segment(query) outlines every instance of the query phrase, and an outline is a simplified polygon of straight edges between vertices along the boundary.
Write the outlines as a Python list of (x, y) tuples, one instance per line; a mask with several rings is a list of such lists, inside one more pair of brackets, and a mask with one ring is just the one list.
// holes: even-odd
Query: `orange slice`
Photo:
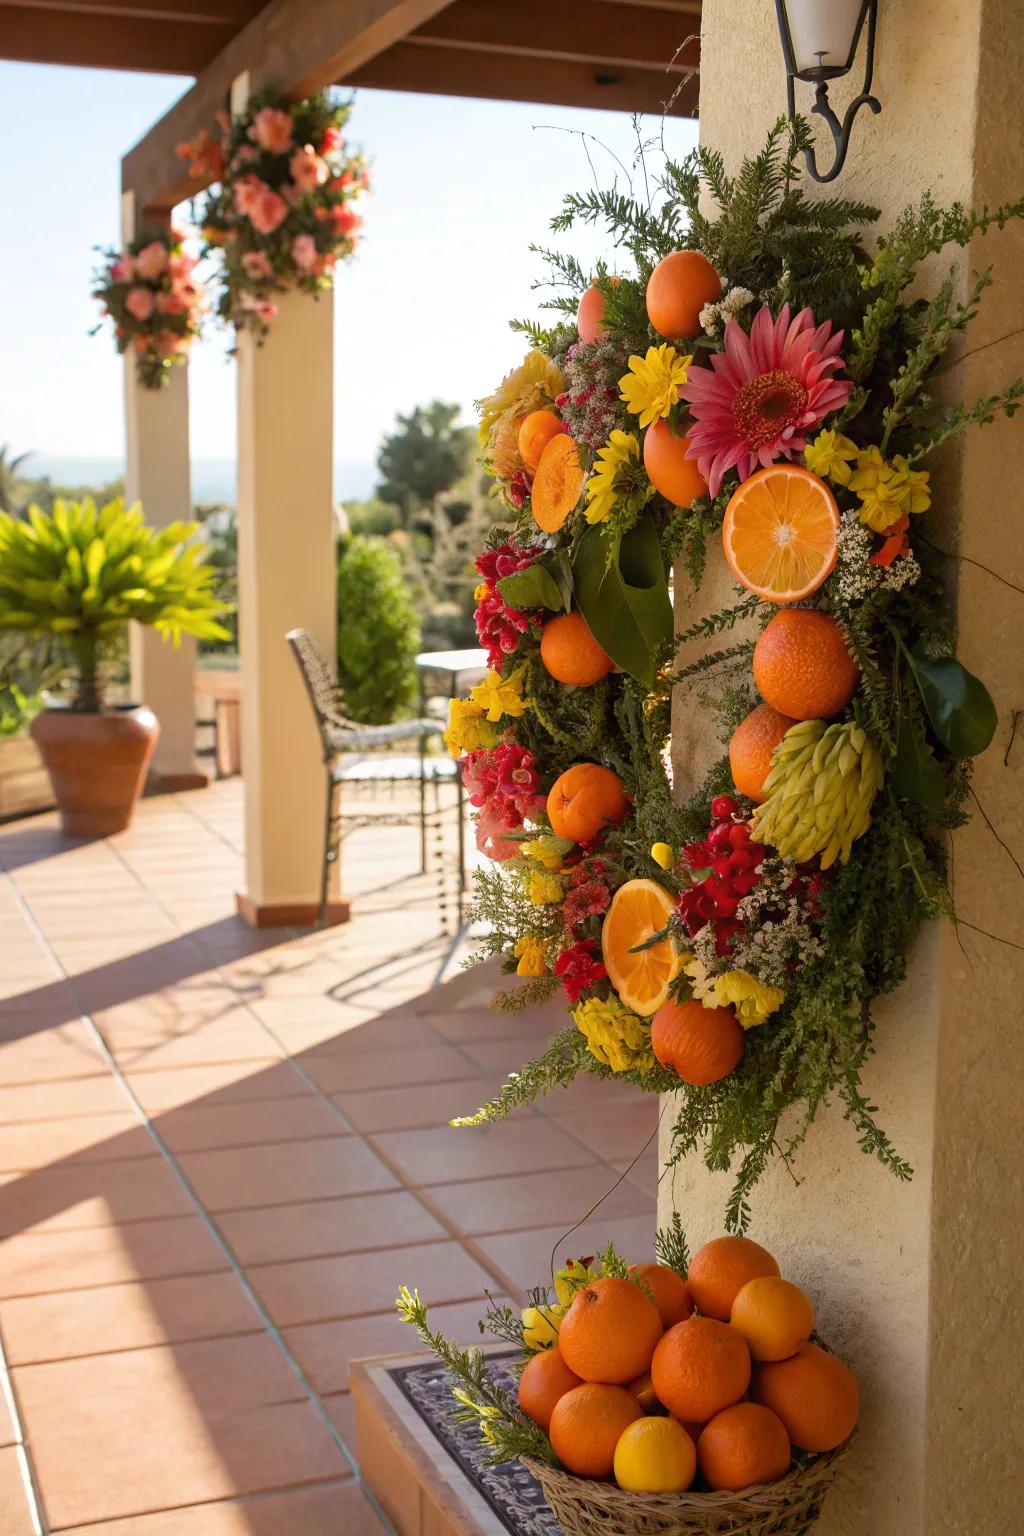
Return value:
[(531, 490), (531, 502), (534, 518), (541, 529), (549, 533), (558, 532), (579, 501), (586, 475), (579, 463), (576, 443), (567, 433), (559, 432), (548, 441), (541, 452)]
[(757, 472), (742, 483), (729, 501), (723, 524), (723, 547), (727, 562), (739, 582), (762, 598), (780, 605), (806, 598), (820, 587), (836, 565), (839, 517), (836, 501), (827, 484), (804, 467), (782, 462)]
[(682, 960), (671, 937), (667, 937), (647, 949), (635, 953), (636, 947), (664, 930), (673, 914), (675, 904), (671, 895), (652, 879), (634, 879), (623, 885), (613, 897), (602, 927), (602, 955), (609, 978), (622, 1003), (642, 1017), (650, 1017), (666, 1001), (671, 983), (679, 971)]

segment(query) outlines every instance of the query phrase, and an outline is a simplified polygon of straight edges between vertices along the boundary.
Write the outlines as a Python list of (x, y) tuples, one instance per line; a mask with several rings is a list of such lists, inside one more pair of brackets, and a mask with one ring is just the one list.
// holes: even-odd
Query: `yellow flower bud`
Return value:
[(664, 871), (671, 869), (675, 861), (675, 853), (672, 847), (664, 842), (657, 842), (650, 848), (650, 856)]

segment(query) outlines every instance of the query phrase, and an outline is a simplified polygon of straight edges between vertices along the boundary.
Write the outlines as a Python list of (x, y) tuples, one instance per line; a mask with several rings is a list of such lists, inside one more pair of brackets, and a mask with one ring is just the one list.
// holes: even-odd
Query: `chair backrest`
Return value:
[(332, 756), (331, 732), (350, 725), (339, 708), (339, 692), (329, 669), (308, 631), (298, 628), (288, 632), (285, 637), (297, 662), (314, 712), (326, 758)]

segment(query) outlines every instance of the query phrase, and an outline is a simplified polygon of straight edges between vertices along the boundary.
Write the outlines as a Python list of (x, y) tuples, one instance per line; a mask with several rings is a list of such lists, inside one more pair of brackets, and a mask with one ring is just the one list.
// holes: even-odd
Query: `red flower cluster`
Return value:
[(679, 898), (678, 911), (686, 932), (692, 936), (709, 922), (714, 925), (717, 954), (728, 954), (739, 925), (735, 916), (740, 901), (755, 888), (761, 879), (760, 868), (764, 855), (763, 850), (752, 842), (748, 822), (740, 818), (738, 804), (732, 796), (720, 795), (712, 801), (712, 827), (705, 841), (686, 845), (683, 854), (692, 871), (699, 876)]
[(526, 613), (507, 604), (496, 586), (499, 581), (519, 571), (529, 568), (544, 551), (542, 546), (519, 547), (510, 541), (478, 556), (475, 567), (483, 578), (486, 590), (480, 594), (475, 612), (476, 629), (481, 645), (487, 649), (489, 665), (496, 670), (500, 668), (506, 656), (516, 652), (521, 636), (529, 632), (530, 620)]
[(464, 755), (460, 763), (460, 771), (472, 805), (478, 810), (475, 820), (477, 846), (490, 858), (503, 861), (518, 851), (518, 844), (503, 834), (521, 830), (526, 819), (535, 820), (544, 807), (544, 797), (539, 794), (539, 780), (532, 753), (526, 748), (513, 743), (501, 743), (492, 750), (477, 750)]
[(584, 940), (559, 953), (555, 961), (554, 972), (560, 978), (570, 1003), (575, 1006), (584, 991), (588, 990), (607, 975), (603, 962), (595, 957), (596, 940)]
[(611, 900), (611, 892), (604, 880), (605, 865), (599, 858), (582, 862), (573, 871), (569, 889), (563, 904), (563, 918), (565, 929), (570, 933), (581, 926), (589, 917), (600, 915), (607, 911)]

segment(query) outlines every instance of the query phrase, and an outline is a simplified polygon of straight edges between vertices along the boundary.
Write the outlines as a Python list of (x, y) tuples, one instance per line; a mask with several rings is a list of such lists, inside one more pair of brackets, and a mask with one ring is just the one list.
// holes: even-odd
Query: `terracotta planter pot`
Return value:
[(152, 711), (144, 706), (128, 706), (96, 713), (48, 708), (34, 718), (30, 729), (48, 771), (61, 817), (61, 829), (66, 836), (103, 837), (128, 827), (159, 735), (159, 725)]

